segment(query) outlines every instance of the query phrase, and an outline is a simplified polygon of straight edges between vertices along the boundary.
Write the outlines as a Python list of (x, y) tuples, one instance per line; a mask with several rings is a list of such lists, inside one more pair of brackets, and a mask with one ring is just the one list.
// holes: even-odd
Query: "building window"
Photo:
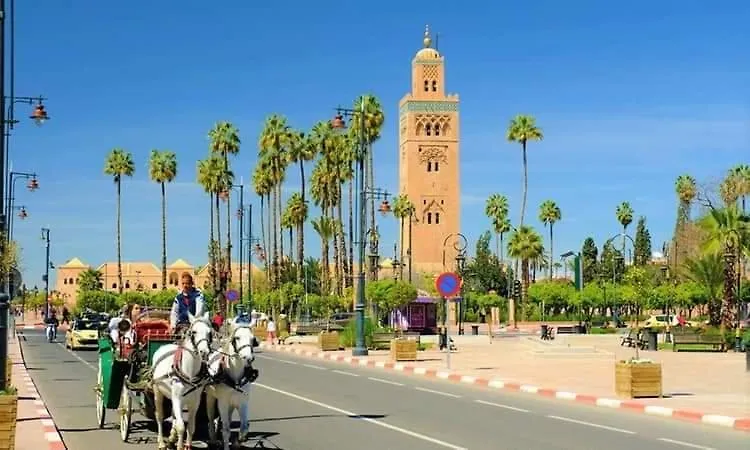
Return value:
[(427, 163), (427, 172), (431, 172), (432, 170), (432, 163), (433, 162), (429, 161)]
[(66, 285), (68, 284), (68, 279), (64, 278), (63, 281), (65, 286)]
[(425, 125), (425, 133), (427, 136), (431, 136), (432, 134), (432, 124), (429, 124), (429, 123)]
[(152, 289), (157, 289), (157, 283), (152, 283)]
[(429, 91), (429, 82), (428, 80), (424, 80), (424, 91), (427, 92)]
[(434, 79), (432, 82), (432, 90), (433, 92), (437, 92), (437, 83)]
[(439, 125), (436, 125), (434, 128), (435, 136), (440, 136), (440, 129)]
[(436, 161), (434, 163), (434, 170), (435, 172), (439, 171), (439, 163), (440, 162)]
[(112, 283), (112, 289), (116, 289), (117, 287), (117, 283)]
[(441, 205), (444, 205), (444, 200), (442, 200), (440, 201)]
[(426, 205), (426, 200), (423, 200), (423, 205)]
[(427, 214), (427, 223), (430, 224), (432, 223), (432, 214), (433, 213), (429, 212)]
[(129, 289), (130, 288), (130, 284), (129, 281), (126, 281), (125, 284), (125, 289)]
[(72, 285), (74, 284), (74, 280), (73, 278), (69, 278), (68, 283), (68, 284)]
[(435, 224), (439, 224), (440, 222), (440, 213), (437, 213), (436, 211), (435, 216)]

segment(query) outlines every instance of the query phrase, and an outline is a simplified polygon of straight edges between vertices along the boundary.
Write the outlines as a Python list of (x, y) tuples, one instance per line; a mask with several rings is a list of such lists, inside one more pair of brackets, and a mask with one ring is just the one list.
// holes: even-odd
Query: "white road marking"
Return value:
[(606, 430), (628, 434), (636, 434), (635, 432), (618, 428), (592, 423), (564, 417), (551, 415), (545, 417), (547, 417), (556, 420), (577, 424)]
[(425, 388), (419, 387), (414, 388), (419, 391), (426, 392), (434, 394), (441, 395), (454, 398), (459, 398), (462, 396), (458, 395), (444, 392)]
[(340, 414), (352, 417), (374, 425), (382, 427), (402, 434), (434, 444), (441, 447), (456, 450), (467, 450), (466, 447), (462, 447), (406, 429), (399, 427), (374, 419), (360, 416), (352, 412), (302, 396), (256, 382), (255, 386), (259, 387), (314, 405), (336, 412)]
[(333, 373), (355, 377), (359, 377), (359, 375), (354, 373), (338, 370), (332, 370)]
[(59, 345), (81, 362), (83, 363), (94, 370), (98, 370), (98, 367), (96, 367), (91, 363), (85, 360), (78, 355), (73, 351), (68, 349), (61, 343), (56, 343)]
[(692, 448), (704, 450), (716, 450), (713, 448), (699, 445), (681, 441), (671, 439), (667, 438), (658, 438), (658, 440), (676, 445)]
[(314, 369), (321, 370), (327, 370), (327, 368), (320, 366), (309, 364), (302, 364), (302, 366)]
[(369, 380), (378, 382), (392, 385), (397, 386), (404, 386), (404, 384), (388, 380), (378, 378), (374, 377), (368, 377)]
[[(293, 365), (297, 365), (298, 363), (293, 361), (282, 359), (275, 359), (275, 361), (276, 361), (287, 364)], [(267, 358), (270, 359), (274, 359), (272, 358)]]
[(502, 404), (490, 402), (482, 400), (475, 400), (475, 402), (481, 404), (500, 408), (505, 409), (511, 410), (519, 412), (529, 413), (531, 411), (524, 409), (520, 408)]

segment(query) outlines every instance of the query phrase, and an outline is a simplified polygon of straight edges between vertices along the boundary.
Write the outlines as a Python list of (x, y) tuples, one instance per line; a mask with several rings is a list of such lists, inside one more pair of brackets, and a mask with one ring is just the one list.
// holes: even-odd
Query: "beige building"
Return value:
[[(101, 272), (101, 287), (107, 291), (118, 292), (117, 262), (107, 262), (95, 267), (85, 263), (78, 258), (74, 257), (62, 265), (56, 267), (56, 283), (54, 288), (66, 301), (69, 306), (75, 306), (78, 287), (78, 278), (82, 272), (91, 269)], [(162, 272), (158, 265), (150, 262), (122, 262), (123, 291), (153, 291), (161, 289)], [(203, 287), (208, 284), (209, 276), (208, 266), (194, 266), (182, 259), (178, 259), (167, 266), (167, 288), (178, 288), (182, 273), (188, 273), (194, 277), (196, 286)], [(245, 263), (241, 269), (238, 263), (232, 263), (232, 280), (238, 283), (241, 275), (243, 281), (247, 279), (249, 266)], [(253, 264), (252, 269), (254, 273), (261, 270)]]
[[(456, 252), (453, 239), (448, 239), (444, 249), (443, 244), (450, 235), (460, 232), (459, 125), (459, 97), (454, 94), (446, 94), (444, 57), (432, 45), (432, 40), (428, 28), (423, 39), (424, 47), (417, 52), (412, 62), (412, 90), (402, 98), (399, 104), (399, 189), (401, 194), (406, 194), (416, 209), (412, 225), (412, 263), (414, 272), (437, 272), (447, 269), (451, 270)], [(407, 241), (402, 248), (408, 248)]]

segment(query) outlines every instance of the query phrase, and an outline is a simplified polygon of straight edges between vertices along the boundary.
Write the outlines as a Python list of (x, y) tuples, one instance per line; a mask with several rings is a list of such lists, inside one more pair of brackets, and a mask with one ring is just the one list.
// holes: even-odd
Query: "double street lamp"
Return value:
[(49, 271), (51, 267), (50, 258), (50, 228), (41, 227), (41, 238), (45, 243), (46, 248), (45, 267), (45, 273), (43, 276), (43, 280), (45, 284), (45, 319), (49, 318), (49, 312), (50, 307), (49, 300)]
[[(456, 271), (462, 278), (464, 274), (466, 259), (466, 249), (468, 245), (468, 240), (462, 233), (451, 233), (444, 238), (442, 252), (442, 258), (443, 270), (447, 270), (446, 261), (446, 250), (449, 240), (454, 239), (452, 246), (456, 254), (454, 258)], [(459, 294), (460, 298), (460, 303), (458, 304), (457, 319), (459, 329), (458, 334), (463, 335), (463, 317), (464, 309), (463, 286), (463, 281), (462, 279), (461, 289)], [(449, 299), (445, 300), (445, 321), (444, 323), (447, 343), (448, 316), (449, 312)]]
[(346, 122), (344, 117), (349, 117), (359, 121), (358, 148), (356, 155), (357, 169), (356, 178), (359, 195), (359, 204), (357, 209), (358, 239), (358, 254), (359, 264), (357, 278), (355, 310), (356, 318), (356, 334), (355, 345), (352, 351), (352, 356), (366, 356), (368, 352), (364, 339), (365, 305), (365, 251), (366, 229), (366, 204), (368, 197), (375, 198), (384, 198), (380, 208), (381, 212), (385, 213), (390, 212), (391, 208), (387, 199), (387, 193), (378, 189), (367, 190), (365, 182), (365, 172), (364, 167), (367, 156), (368, 149), (365, 138), (366, 116), (365, 103), (360, 101), (360, 106), (357, 110), (341, 108), (337, 108), (335, 117), (331, 120), (331, 127), (338, 132), (346, 129)]
[[(246, 231), (241, 231), (240, 236), (242, 236), (240, 246), (241, 250), (239, 254), (243, 254), (243, 243), (247, 242), (247, 255), (248, 271), (247, 275), (248, 299), (252, 304), (253, 296), (253, 278), (252, 268), (253, 252), (261, 262), (265, 261), (265, 254), (259, 238), (253, 236), (253, 205), (249, 204), (246, 208), (242, 208), (238, 211), (238, 215), (241, 216), (241, 223), (245, 220), (242, 218), (247, 212), (247, 227)], [(242, 283), (240, 286), (240, 295), (241, 301), (244, 301)], [(241, 257), (241, 266), (244, 261)]]

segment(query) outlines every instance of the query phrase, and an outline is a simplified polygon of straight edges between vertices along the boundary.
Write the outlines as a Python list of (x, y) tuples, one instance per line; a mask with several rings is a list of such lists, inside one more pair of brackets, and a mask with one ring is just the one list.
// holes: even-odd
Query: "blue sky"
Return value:
[[(40, 128), (23, 121), (12, 136), (11, 159), (14, 170), (38, 172), (42, 188), (34, 193), (18, 192), (16, 203), (28, 206), (29, 219), (16, 222), (15, 233), (23, 248), (23, 268), (27, 285), (40, 284), (45, 252), (38, 231), (43, 225), (52, 228), (52, 260), (59, 265), (75, 255), (92, 264), (114, 259), (114, 185), (102, 172), (105, 155), (115, 145), (133, 152), (138, 167), (134, 179), (125, 181), (123, 205), (123, 259), (158, 261), (160, 245), (159, 188), (147, 180), (147, 155), (154, 148), (177, 151), (180, 166), (177, 180), (169, 189), (169, 260), (181, 257), (195, 264), (205, 262), (206, 198), (194, 183), (196, 161), (207, 153), (207, 132), (217, 120), (230, 120), (240, 129), (243, 146), (234, 171), (248, 181), (256, 160), (258, 135), (265, 116), (274, 112), (285, 114), (292, 126), (304, 129), (331, 116), (335, 105), (349, 105), (360, 93), (373, 92), (385, 106), (386, 121), (382, 138), (376, 145), (376, 185), (397, 191), (397, 102), (410, 86), (410, 65), (427, 23), (440, 34), (439, 44), (447, 65), (447, 91), (461, 94), (461, 128), (462, 230), (472, 242), (490, 225), (484, 215), (484, 199), (496, 191), (510, 197), (513, 222), (518, 220), (521, 186), (520, 149), (503, 140), (508, 120), (517, 113), (534, 114), (545, 133), (545, 142), (531, 144), (529, 155), (529, 214), (536, 224), (537, 207), (545, 198), (557, 201), (564, 217), (556, 228), (556, 254), (577, 246), (589, 234), (600, 243), (619, 230), (613, 210), (620, 201), (630, 201), (637, 215), (646, 215), (656, 250), (671, 234), (675, 215), (674, 178), (687, 171), (701, 180), (715, 180), (736, 162), (750, 163), (750, 112), (748, 105), (750, 2), (737, 0), (709, 3), (698, 0), (631, 1), (617, 4), (595, 0), (504, 2), (357, 2), (319, 3), (303, 1), (259, 2), (232, 0), (211, 3), (194, 1), (124, 2), (36, 0), (16, 3), (16, 96), (45, 95), (52, 120)], [(394, 220), (382, 221), (384, 254), (397, 237)], [(309, 226), (307, 244), (310, 254), (319, 254), (319, 243)], [(287, 194), (300, 185), (296, 170), (288, 175)], [(28, 116), (27, 105), (17, 105), (17, 117)]]

